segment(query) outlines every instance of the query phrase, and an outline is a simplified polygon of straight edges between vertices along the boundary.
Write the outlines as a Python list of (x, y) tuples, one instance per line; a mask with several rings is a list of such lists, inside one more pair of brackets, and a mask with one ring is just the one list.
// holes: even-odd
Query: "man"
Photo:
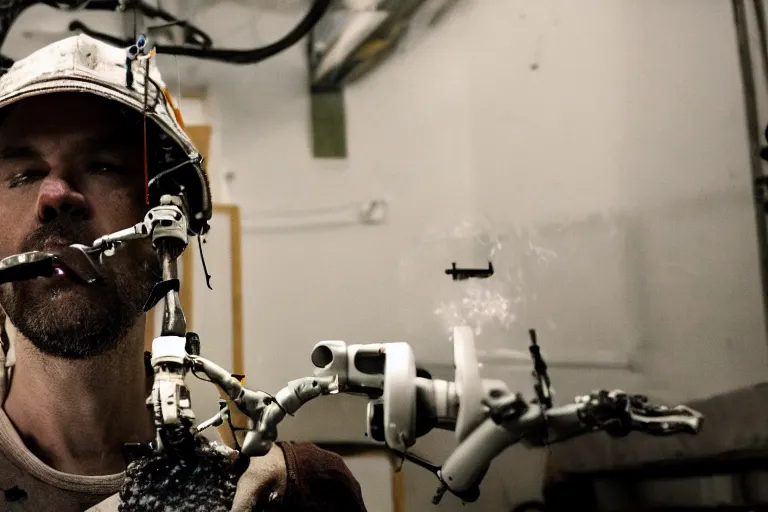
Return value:
[[(154, 428), (145, 401), (150, 384), (145, 367), (143, 341), (145, 317), (142, 307), (159, 276), (158, 260), (149, 242), (129, 243), (103, 262), (103, 280), (93, 286), (81, 282), (73, 267), (61, 266), (53, 277), (6, 284), (0, 287), (0, 303), (6, 316), (0, 357), (7, 372), (0, 382), (0, 396), (4, 398), (0, 422), (0, 510), (118, 510), (117, 494), (125, 483), (123, 444), (153, 440)], [(211, 209), (207, 179), (195, 160), (196, 151), (184, 132), (151, 59), (149, 81), (143, 74), (145, 61), (126, 61), (126, 51), (82, 35), (57, 42), (16, 63), (0, 81), (0, 258), (28, 251), (56, 251), (75, 243), (91, 245), (97, 237), (132, 226), (141, 220), (162, 193), (185, 192), (192, 231), (204, 232)], [(263, 497), (273, 493), (286, 511), (364, 511), (359, 485), (339, 457), (309, 444), (278, 444), (268, 455), (247, 460), (248, 469), (238, 478), (233, 510), (265, 506)], [(170, 508), (195, 494), (192, 489), (189, 496), (166, 496), (166, 504), (143, 504), (146, 510)], [(206, 505), (190, 503), (183, 510), (210, 510)]]

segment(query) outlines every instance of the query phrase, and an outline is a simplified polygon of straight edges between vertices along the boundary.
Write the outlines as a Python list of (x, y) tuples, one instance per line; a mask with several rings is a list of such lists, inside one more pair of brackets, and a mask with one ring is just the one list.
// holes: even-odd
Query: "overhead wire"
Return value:
[[(155, 45), (155, 51), (159, 54), (184, 56), (233, 64), (254, 64), (267, 59), (294, 45), (306, 36), (330, 8), (333, 0), (315, 0), (304, 16), (290, 32), (274, 43), (258, 48), (241, 50), (215, 48), (211, 39), (204, 31), (162, 9), (162, 5), (154, 6), (142, 1), (136, 0), (126, 4), (133, 8), (135, 17), (134, 28), (136, 32), (139, 12), (146, 17), (162, 19), (169, 24), (183, 26), (188, 33), (189, 40), (180, 45)], [(61, 10), (70, 11), (74, 8), (81, 11), (88, 10), (116, 11), (124, 4), (118, 0), (83, 0), (76, 3), (51, 0), (19, 0), (12, 3), (10, 7), (0, 9), (0, 49), (11, 27), (20, 14), (27, 8), (37, 4), (43, 4)], [(79, 31), (113, 45), (127, 47), (133, 44), (138, 34), (134, 35), (133, 41), (92, 29), (78, 19), (69, 24), (69, 31)], [(12, 59), (1, 57), (0, 66), (7, 68), (13, 63)]]
[[(186, 56), (235, 64), (252, 64), (260, 62), (277, 54), (295, 44), (308, 34), (330, 7), (332, 0), (315, 0), (310, 9), (297, 25), (291, 31), (278, 41), (264, 47), (246, 50), (207, 48), (201, 48), (188, 45), (156, 45), (155, 48), (158, 54), (164, 54)], [(132, 43), (111, 35), (92, 30), (80, 21), (73, 21), (70, 25), (70, 30), (79, 30), (95, 38), (120, 46), (127, 46)], [(144, 7), (144, 3), (140, 2), (145, 15), (150, 16), (159, 14), (156, 9), (149, 10)], [(169, 16), (167, 12), (162, 16)]]

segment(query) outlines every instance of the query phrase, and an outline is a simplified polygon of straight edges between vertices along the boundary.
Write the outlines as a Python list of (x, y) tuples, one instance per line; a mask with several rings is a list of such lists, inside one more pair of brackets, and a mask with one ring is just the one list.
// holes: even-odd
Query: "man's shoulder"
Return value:
[[(287, 465), (292, 463), (298, 469), (313, 470), (321, 473), (330, 472), (330, 476), (354, 478), (348, 468), (342, 456), (332, 451), (322, 448), (316, 444), (307, 442), (284, 442), (278, 443), (285, 453)], [(293, 457), (293, 461), (288, 459)]]
[(285, 456), (288, 481), (283, 503), (290, 510), (314, 511), (318, 510), (343, 510), (353, 512), (366, 512), (360, 485), (348, 467), (343, 458), (338, 454), (320, 447), (313, 443), (295, 442), (285, 442), (280, 444)]

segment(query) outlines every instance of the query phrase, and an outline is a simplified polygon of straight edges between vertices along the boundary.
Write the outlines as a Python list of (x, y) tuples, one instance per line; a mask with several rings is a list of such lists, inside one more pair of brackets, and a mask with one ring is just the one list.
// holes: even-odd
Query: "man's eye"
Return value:
[(91, 172), (99, 174), (125, 174), (125, 169), (121, 166), (115, 164), (102, 162), (95, 162), (91, 167)]
[(8, 187), (13, 188), (22, 185), (44, 178), (47, 172), (41, 170), (24, 171), (17, 173), (10, 177), (8, 181)]

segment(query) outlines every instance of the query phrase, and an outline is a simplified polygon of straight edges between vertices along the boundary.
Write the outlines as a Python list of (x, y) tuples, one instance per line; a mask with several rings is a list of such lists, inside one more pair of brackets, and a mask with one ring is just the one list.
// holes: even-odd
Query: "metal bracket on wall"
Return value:
[(306, 57), (311, 109), (311, 129), (314, 158), (326, 158), (343, 159), (347, 157), (346, 118), (343, 81), (336, 80), (336, 76), (332, 75), (320, 83), (316, 83), (313, 78), (315, 70), (319, 63), (317, 54), (315, 50), (315, 35), (313, 30), (307, 37)]
[(310, 86), (311, 112), (311, 125), (313, 144), (313, 155), (317, 158), (333, 158), (342, 159), (347, 157), (346, 118), (343, 85), (334, 86), (324, 85), (322, 86)]

